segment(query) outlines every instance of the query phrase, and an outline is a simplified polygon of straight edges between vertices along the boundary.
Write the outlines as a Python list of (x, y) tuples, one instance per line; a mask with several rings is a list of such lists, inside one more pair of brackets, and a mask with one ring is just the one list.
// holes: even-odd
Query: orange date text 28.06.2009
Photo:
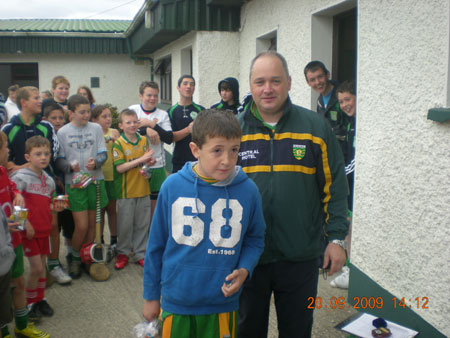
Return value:
[[(384, 304), (383, 297), (353, 297), (353, 304), (348, 303), (345, 297), (331, 297), (329, 301), (324, 300), (320, 297), (308, 297), (308, 309), (319, 309), (323, 308), (338, 309), (350, 308), (357, 309), (382, 309)], [(392, 298), (394, 309), (399, 308), (407, 308), (428, 309), (428, 297), (417, 297), (407, 302), (404, 297), (402, 298), (397, 298)]]
[(324, 301), (321, 297), (308, 297), (308, 309), (318, 309), (322, 308), (341, 309), (347, 308), (360, 309), (368, 309), (366, 308), (375, 309), (373, 308), (381, 309), (383, 306), (383, 297), (353, 297), (353, 305), (346, 301), (345, 297), (331, 297), (329, 302)]

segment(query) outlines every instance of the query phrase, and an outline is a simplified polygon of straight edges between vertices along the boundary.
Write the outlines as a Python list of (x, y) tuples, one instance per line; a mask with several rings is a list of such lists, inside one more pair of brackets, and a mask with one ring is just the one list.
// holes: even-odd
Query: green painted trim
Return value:
[[(350, 278), (348, 298), (349, 302), (354, 306), (359, 299), (372, 297), (376, 298), (381, 297), (383, 300), (383, 306), (379, 309), (375, 308), (357, 309), (358, 311), (362, 311), (385, 319), (399, 324), (417, 331), (420, 333), (415, 337), (422, 338), (445, 338), (446, 336), (440, 332), (416, 313), (408, 307), (404, 309), (398, 306), (394, 309), (394, 303), (392, 298), (396, 297), (379, 285), (368, 276), (351, 263), (350, 266)], [(398, 295), (399, 299), (404, 296)]]
[(448, 120), (450, 120), (450, 108), (431, 108), (433, 109), (429, 109), (427, 117), (427, 119), (439, 122), (444, 122)]

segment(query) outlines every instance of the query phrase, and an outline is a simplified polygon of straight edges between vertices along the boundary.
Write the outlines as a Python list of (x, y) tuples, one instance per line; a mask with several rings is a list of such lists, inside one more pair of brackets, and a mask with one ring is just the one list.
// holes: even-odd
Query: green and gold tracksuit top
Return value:
[(281, 118), (275, 127), (263, 123), (252, 100), (238, 117), (243, 132), (240, 147), (238, 164), (242, 166), (244, 171), (257, 185), (262, 196), (264, 216), (266, 223), (265, 249), (260, 259), (260, 264), (282, 261), (300, 262), (317, 258), (321, 255), (324, 233), (329, 240), (344, 239), (348, 231), (347, 212), (347, 202), (348, 188), (344, 168), (343, 156), (336, 138), (326, 120), (314, 112), (292, 104), (288, 98)]

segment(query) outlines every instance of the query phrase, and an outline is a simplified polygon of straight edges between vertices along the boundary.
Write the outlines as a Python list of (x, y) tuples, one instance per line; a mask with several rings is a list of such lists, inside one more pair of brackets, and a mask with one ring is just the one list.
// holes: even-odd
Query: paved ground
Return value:
[[(111, 262), (110, 265), (111, 276), (109, 280), (104, 282), (96, 282), (84, 273), (79, 280), (74, 280), (71, 286), (62, 286), (55, 284), (47, 289), (46, 295), (55, 312), (54, 316), (50, 318), (44, 318), (38, 327), (50, 333), (52, 338), (121, 338), (132, 337), (132, 327), (142, 320), (141, 314), (142, 304), (142, 268), (135, 264), (129, 264), (123, 271), (115, 271)], [(319, 296), (323, 301), (323, 307), (315, 310), (315, 315), (313, 333), (314, 338), (321, 338), (346, 337), (346, 335), (333, 328), (336, 324), (353, 314), (355, 310), (347, 309), (331, 309), (329, 304), (332, 297), (347, 297), (347, 291), (331, 288), (329, 282), (320, 277), (319, 288)], [(269, 338), (278, 337), (276, 326), (276, 315), (272, 306), (270, 321)]]

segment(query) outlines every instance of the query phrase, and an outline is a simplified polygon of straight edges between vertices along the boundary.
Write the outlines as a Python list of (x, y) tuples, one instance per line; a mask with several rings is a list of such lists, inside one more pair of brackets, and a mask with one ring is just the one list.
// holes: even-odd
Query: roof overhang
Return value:
[(191, 31), (203, 30), (206, 31), (238, 31), (240, 26), (240, 6), (245, 2), (242, 0), (147, 0), (138, 13), (130, 26), (125, 33), (130, 43), (131, 54), (136, 55), (143, 55), (150, 54)]

